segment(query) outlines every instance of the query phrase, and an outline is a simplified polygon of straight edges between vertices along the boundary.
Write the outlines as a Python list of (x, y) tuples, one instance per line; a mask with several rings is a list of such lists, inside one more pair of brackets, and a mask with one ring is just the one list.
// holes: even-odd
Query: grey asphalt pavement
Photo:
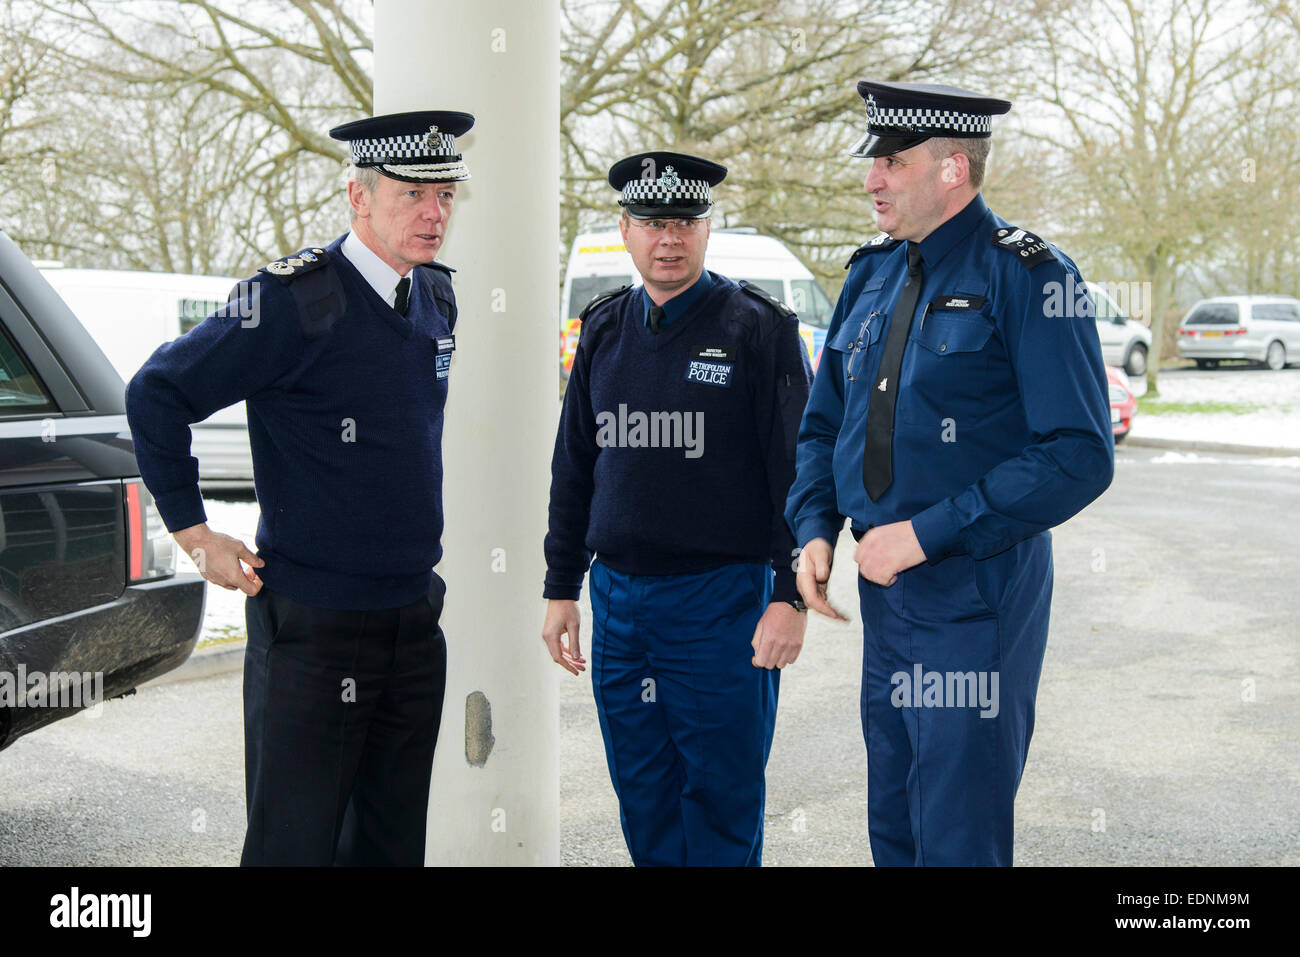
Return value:
[[(1120, 447), (1115, 484), (1101, 499), (1054, 533), (1056, 588), (1035, 733), (1017, 804), (1017, 865), (1295, 865), (1300, 863), (1300, 678), (1297, 672), (1300, 559), (1292, 534), (1300, 508), (1300, 471), (1283, 461), (1217, 454), (1211, 457)], [(106, 704), (101, 717), (78, 716), (28, 736), (0, 755), (0, 864), (236, 864), (243, 831), (242, 742), (238, 673), (141, 689), (137, 696)], [(866, 830), (866, 762), (857, 706), (861, 651), (850, 537), (840, 544), (830, 597), (856, 620), (842, 625), (814, 617), (801, 659), (783, 674), (776, 737), (769, 765), (765, 864), (870, 864)], [(572, 678), (556, 669), (561, 685), (561, 851), (564, 864), (627, 865), (587, 677)]]

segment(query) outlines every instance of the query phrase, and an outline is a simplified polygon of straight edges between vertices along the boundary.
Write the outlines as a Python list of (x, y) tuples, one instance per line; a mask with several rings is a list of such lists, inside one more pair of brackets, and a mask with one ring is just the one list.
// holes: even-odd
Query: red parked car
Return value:
[(1121, 369), (1111, 366), (1106, 367), (1113, 434), (1117, 444), (1125, 438), (1131, 429), (1133, 417), (1137, 409), (1137, 400), (1133, 393), (1128, 377)]

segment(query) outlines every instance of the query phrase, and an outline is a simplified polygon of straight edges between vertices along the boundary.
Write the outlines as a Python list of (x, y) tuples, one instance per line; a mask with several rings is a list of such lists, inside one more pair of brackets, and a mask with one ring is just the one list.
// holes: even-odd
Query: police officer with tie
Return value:
[[(470, 178), (455, 142), (474, 122), (465, 112), (423, 111), (361, 119), (330, 131), (350, 146), (350, 231), (332, 242), (274, 261), (237, 287), (230, 302), (184, 336), (159, 348), (130, 382), (126, 404), (139, 466), (167, 527), (211, 583), (245, 591), (248, 638), (244, 669), (245, 756), (248, 826), (241, 862), (246, 865), (422, 865), (431, 771), (445, 685), (446, 645), (439, 621), (446, 586), (435, 572), (443, 526), (441, 438), (457, 312), (448, 268), (434, 260), (447, 231), (458, 182)], [(243, 542), (208, 528), (188, 426), (245, 399), (260, 517), (254, 554)]]
[(1113, 475), (1113, 449), (1105, 375), (1090, 302), (1065, 295), (1083, 281), (1073, 262), (1054, 246), (993, 214), (980, 194), (994, 116), (1010, 111), (1010, 102), (947, 86), (862, 81), (857, 88), (867, 106), (867, 131), (850, 153), (871, 161), (865, 182), (882, 234), (853, 253), (799, 435), (797, 474), (785, 511), (802, 550), (797, 584), (809, 607), (842, 618), (825, 600), (833, 547), (846, 516), (855, 537), (864, 643), (861, 709), (868, 759), (869, 835), (877, 865), (1011, 864), (1014, 803), (1033, 728), (1035, 696), (1047, 638), (1052, 579), (1051, 529), (1104, 492)]
[(793, 575), (794, 541), (782, 514), (794, 467), (794, 442), (811, 372), (793, 311), (761, 290), (704, 269), (713, 194), (727, 171), (717, 163), (684, 154), (656, 150), (627, 157), (610, 168), (609, 184), (620, 193), (621, 233), (643, 284), (602, 295), (586, 307), (553, 457), (544, 595), (549, 601), (542, 635), (554, 660), (573, 674), (583, 672), (577, 599), (589, 565), (593, 616), (593, 690), (627, 846), (636, 865), (756, 865), (761, 862), (765, 767), (774, 728), (779, 671), (800, 653), (806, 620)]

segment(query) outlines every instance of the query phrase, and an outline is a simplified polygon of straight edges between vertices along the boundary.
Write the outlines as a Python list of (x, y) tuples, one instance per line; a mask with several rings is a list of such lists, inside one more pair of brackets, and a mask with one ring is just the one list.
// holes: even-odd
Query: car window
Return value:
[(1095, 311), (1095, 318), (1100, 321), (1110, 321), (1121, 315), (1112, 300), (1106, 293), (1095, 287), (1089, 287), (1093, 299)]
[(567, 318), (576, 319), (590, 301), (603, 292), (617, 289), (630, 283), (633, 278), (629, 275), (608, 275), (604, 276), (572, 278)]
[(1183, 325), (1219, 325), (1236, 324), (1238, 320), (1238, 305), (1234, 302), (1226, 303), (1206, 303), (1195, 308), (1185, 321)]
[(178, 303), (178, 313), (180, 334), (184, 334), (204, 320), (209, 315), (224, 304), (215, 300), (188, 298), (179, 298)]
[(797, 279), (791, 281), (792, 292), (790, 305), (799, 315), (801, 321), (820, 328), (827, 328), (833, 311), (833, 306), (818, 284), (813, 279)]
[(53, 411), (55, 407), (50, 397), (35, 375), (26, 364), (7, 332), (0, 327), (0, 415), (23, 415)]
[(1297, 321), (1297, 310), (1295, 305), (1286, 303), (1258, 303), (1252, 305), (1252, 318), (1259, 320), (1284, 321)]
[(785, 293), (782, 280), (778, 279), (765, 279), (746, 278), (742, 279), (737, 279), (737, 282), (743, 281), (762, 289), (770, 295), (784, 302), (785, 300)]

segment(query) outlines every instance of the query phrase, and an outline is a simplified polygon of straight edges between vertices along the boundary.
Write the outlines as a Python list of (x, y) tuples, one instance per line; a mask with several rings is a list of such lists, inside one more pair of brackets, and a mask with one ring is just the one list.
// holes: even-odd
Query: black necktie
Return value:
[(649, 312), (649, 326), (652, 334), (659, 334), (664, 313), (664, 309), (660, 306), (656, 305), (651, 305)]
[(863, 467), (863, 484), (872, 501), (877, 501), (892, 482), (892, 446), (896, 400), (901, 363), (923, 282), (920, 248), (916, 243), (909, 243), (907, 254), (908, 262), (908, 278), (893, 312), (878, 372), (869, 401)]
[(394, 309), (404, 317), (407, 313), (409, 304), (410, 278), (407, 276), (401, 278), (396, 287)]

